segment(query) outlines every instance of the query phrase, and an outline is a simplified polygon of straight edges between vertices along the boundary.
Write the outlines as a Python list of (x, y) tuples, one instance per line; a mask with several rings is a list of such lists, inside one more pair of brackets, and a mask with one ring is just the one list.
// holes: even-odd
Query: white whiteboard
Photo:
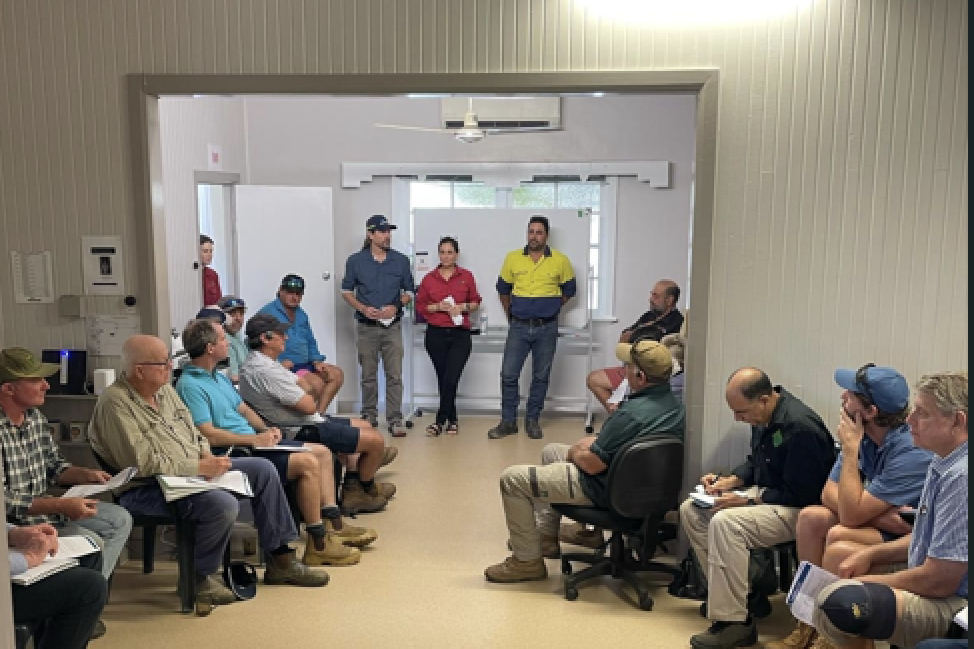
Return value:
[[(590, 218), (586, 210), (564, 209), (494, 209), (472, 208), (468, 209), (414, 209), (412, 242), (414, 253), (427, 253), (431, 269), (438, 263), (437, 246), (442, 236), (452, 236), (458, 240), (460, 250), (458, 264), (473, 273), (479, 291), (488, 309), (489, 327), (507, 326), (495, 286), (504, 258), (510, 251), (523, 248), (526, 244), (528, 221), (532, 215), (542, 215), (548, 218), (550, 225), (549, 246), (565, 254), (571, 260), (576, 279), (577, 295), (563, 307), (559, 321), (561, 326), (582, 328), (588, 325), (588, 271), (590, 240)], [(418, 286), (426, 272), (414, 270), (415, 281)]]

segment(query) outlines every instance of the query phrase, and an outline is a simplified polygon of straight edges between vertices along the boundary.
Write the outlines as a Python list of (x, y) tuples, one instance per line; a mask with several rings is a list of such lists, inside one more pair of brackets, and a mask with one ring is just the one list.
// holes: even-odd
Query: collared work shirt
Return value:
[[(480, 305), (482, 298), (478, 292), (474, 278), (470, 271), (458, 266), (449, 280), (443, 278), (438, 266), (427, 274), (420, 283), (416, 299), (416, 312), (431, 325), (442, 327), (456, 327), (449, 313), (441, 311), (429, 313), (426, 308), (431, 304), (438, 303), (451, 296), (456, 304), (470, 303)], [(471, 325), (468, 312), (464, 312), (461, 327), (469, 329)]]
[(37, 408), (29, 408), (25, 413), (25, 420), (21, 426), (15, 426), (0, 408), (0, 456), (2, 454), (4, 495), (7, 519), (21, 525), (67, 521), (67, 517), (60, 514), (26, 514), (35, 498), (44, 495), (49, 487), (56, 485), (59, 477), (71, 465), (64, 459), (48, 431), (48, 420)]
[(248, 421), (238, 410), (243, 400), (228, 378), (218, 371), (209, 372), (197, 366), (191, 364), (185, 366), (175, 387), (176, 391), (191, 413), (193, 422), (197, 427), (203, 424), (210, 423), (217, 428), (239, 434), (254, 435), (255, 431)]
[[(347, 258), (345, 272), (341, 287), (342, 292), (354, 292), (358, 301), (365, 306), (379, 308), (389, 305), (396, 306), (398, 315), (402, 313), (401, 295), (403, 292), (412, 293), (416, 291), (409, 260), (406, 256), (395, 250), (388, 250), (385, 258), (382, 262), (375, 260), (370, 248), (364, 248)], [(362, 323), (369, 320), (357, 310), (354, 317)]]
[[(968, 563), (969, 546), (968, 535), (968, 492), (968, 444), (966, 441), (944, 458), (936, 457), (930, 462), (914, 525), (908, 556), (908, 567), (922, 566), (928, 556), (943, 560)], [(966, 571), (956, 593), (958, 597), (968, 598), (968, 575)]]
[(258, 313), (267, 313), (272, 315), (280, 321), (290, 326), (286, 333), (287, 338), (285, 351), (279, 357), (280, 362), (287, 360), (297, 364), (302, 364), (325, 360), (325, 356), (320, 352), (306, 312), (300, 305), (295, 310), (294, 320), (292, 321), (279, 298), (261, 308)]
[(560, 311), (563, 298), (572, 298), (577, 290), (575, 277), (570, 260), (563, 253), (546, 246), (544, 253), (536, 263), (532, 258), (526, 245), (523, 249), (510, 252), (504, 259), (496, 285), (499, 295), (511, 295), (511, 316), (524, 319), (555, 317)]
[(306, 415), (293, 408), (306, 394), (298, 383), (298, 377), (265, 354), (258, 350), (250, 354), (241, 368), (239, 384), (240, 395), (261, 417), (288, 432), (292, 432), (306, 424), (314, 423), (319, 420), (313, 415)]
[(249, 352), (247, 345), (242, 339), (239, 332), (236, 334), (231, 334), (227, 333), (227, 338), (229, 345), (229, 372), (231, 376), (238, 377), (240, 372), (240, 367), (245, 360)]

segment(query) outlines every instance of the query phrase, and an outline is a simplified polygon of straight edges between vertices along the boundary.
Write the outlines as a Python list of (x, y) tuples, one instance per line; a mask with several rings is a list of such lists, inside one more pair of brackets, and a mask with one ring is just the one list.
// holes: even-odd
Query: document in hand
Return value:
[(613, 392), (607, 401), (612, 404), (620, 404), (625, 398), (629, 391), (629, 386), (628, 379), (624, 378), (618, 387)]
[(966, 605), (962, 610), (957, 613), (954, 618), (954, 621), (964, 629), (967, 630), (968, 628), (968, 608)]
[[(461, 326), (463, 322), (463, 318), (462, 313), (461, 315), (451, 316), (453, 323), (458, 326)], [(455, 300), (452, 295), (448, 295), (444, 300), (452, 306), (455, 306), (456, 304)]]
[[(703, 486), (698, 484), (695, 488), (695, 491), (691, 492), (689, 495), (695, 505), (702, 508), (711, 508), (714, 506), (717, 496), (706, 494)], [(740, 496), (747, 497), (748, 493), (744, 491), (734, 491), (733, 493)]]
[(218, 477), (211, 479), (207, 479), (200, 477), (182, 477), (158, 475), (157, 479), (163, 492), (166, 502), (171, 502), (195, 494), (214, 489), (223, 489), (249, 497), (253, 497), (253, 492), (247, 476), (238, 470), (231, 470)]
[(812, 626), (815, 608), (816, 598), (823, 588), (838, 580), (837, 576), (806, 561), (802, 561), (797, 570), (792, 584), (785, 601), (796, 618)]
[(11, 582), (20, 585), (30, 585), (45, 578), (50, 575), (78, 565), (77, 558), (100, 550), (97, 543), (89, 537), (82, 535), (75, 536), (59, 537), (58, 542), (59, 548), (56, 554), (48, 557), (40, 564), (20, 574), (11, 576)]
[(280, 451), (287, 452), (309, 452), (311, 449), (305, 446), (296, 446), (276, 444), (277, 445), (266, 447), (255, 447), (254, 450), (263, 452), (266, 451), (272, 451), (276, 452)]
[(103, 484), (96, 484), (76, 485), (67, 490), (61, 497), (88, 497), (117, 488), (127, 483), (136, 475), (138, 471), (136, 467), (129, 467), (124, 469)]

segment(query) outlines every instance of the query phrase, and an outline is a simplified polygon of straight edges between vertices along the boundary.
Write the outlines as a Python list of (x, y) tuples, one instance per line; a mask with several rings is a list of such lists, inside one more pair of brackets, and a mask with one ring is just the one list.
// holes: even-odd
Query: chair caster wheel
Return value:
[(585, 426), (585, 433), (589, 435), (594, 434), (594, 427), (590, 425), (586, 425), (588, 426)]
[(415, 415), (417, 417), (421, 417), (423, 416), (423, 412), (421, 409), (417, 409)]
[(646, 595), (647, 596), (639, 596), (639, 608), (644, 611), (652, 611), (654, 605), (654, 601), (650, 596)]
[(565, 596), (566, 600), (571, 601), (576, 601), (579, 595), (578, 589), (570, 587), (566, 587), (565, 592)]
[(407, 420), (404, 425), (408, 429), (410, 429), (414, 427), (414, 422), (410, 420)]
[(572, 575), (573, 569), (571, 563), (567, 561), (562, 561), (561, 566), (561, 571), (563, 575)]

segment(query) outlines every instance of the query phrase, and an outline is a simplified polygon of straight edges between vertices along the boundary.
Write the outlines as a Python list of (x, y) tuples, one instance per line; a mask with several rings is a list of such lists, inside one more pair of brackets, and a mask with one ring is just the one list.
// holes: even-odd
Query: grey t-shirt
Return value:
[[(257, 413), (271, 424), (286, 429), (297, 429), (304, 425), (314, 423), (319, 420), (313, 415), (305, 415), (293, 409), (294, 405), (304, 397), (306, 393), (298, 384), (298, 376), (260, 351), (252, 351), (240, 367), (239, 390), (241, 396)], [(286, 430), (283, 432), (297, 432), (294, 430)]]

